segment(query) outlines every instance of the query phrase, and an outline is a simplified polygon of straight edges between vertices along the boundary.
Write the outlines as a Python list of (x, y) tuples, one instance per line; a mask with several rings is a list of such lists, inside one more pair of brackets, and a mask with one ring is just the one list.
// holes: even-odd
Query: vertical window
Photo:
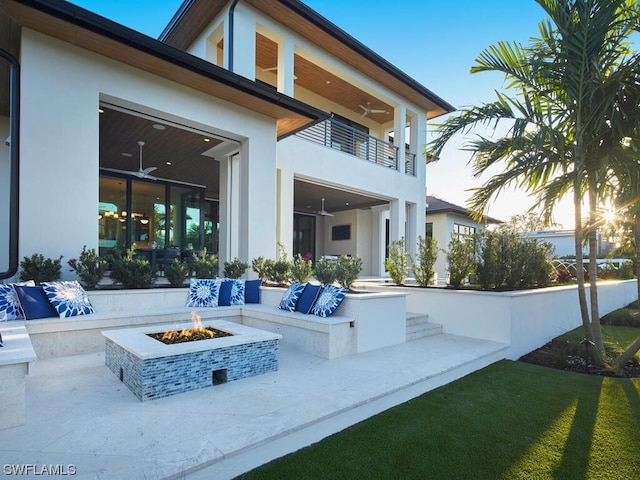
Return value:
[(429, 239), (433, 238), (433, 223), (431, 222), (427, 222), (425, 225), (425, 238)]

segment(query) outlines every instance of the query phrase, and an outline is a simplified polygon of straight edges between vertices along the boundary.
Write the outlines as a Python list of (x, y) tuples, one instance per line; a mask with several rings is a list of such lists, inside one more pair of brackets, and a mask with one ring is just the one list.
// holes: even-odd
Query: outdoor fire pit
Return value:
[(106, 338), (105, 364), (141, 401), (160, 398), (278, 370), (278, 342), (281, 336), (225, 320), (208, 321), (167, 326), (159, 325), (101, 332)]

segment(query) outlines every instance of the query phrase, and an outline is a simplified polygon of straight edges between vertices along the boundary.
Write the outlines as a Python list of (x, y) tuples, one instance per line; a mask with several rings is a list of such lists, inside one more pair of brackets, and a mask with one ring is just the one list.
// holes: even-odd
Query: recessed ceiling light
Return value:
[(204, 138), (205, 143), (206, 142), (210, 142), (210, 139), (208, 138)]
[(345, 206), (349, 206), (349, 202), (347, 202), (346, 201)]
[(326, 83), (327, 84), (331, 84), (331, 81), (330, 80), (326, 80), (325, 84)]
[(166, 161), (166, 165), (170, 165), (169, 166), (173, 164), (169, 161)]
[(98, 111), (101, 115), (102, 114), (104, 113), (104, 110), (101, 108), (99, 108)]
[(123, 157), (130, 157), (134, 156), (130, 153), (125, 152), (121, 154)]
[(166, 128), (166, 126), (161, 124), (153, 124), (152, 127), (157, 130), (165, 130)]

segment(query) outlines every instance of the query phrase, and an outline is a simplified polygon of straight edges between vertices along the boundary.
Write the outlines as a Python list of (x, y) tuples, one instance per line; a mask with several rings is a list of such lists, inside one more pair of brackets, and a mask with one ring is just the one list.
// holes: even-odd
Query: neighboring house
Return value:
[[(519, 234), (523, 236), (550, 243), (554, 248), (555, 255), (559, 257), (575, 257), (576, 253), (575, 246), (575, 231), (572, 229), (567, 229), (563, 230), (548, 230), (524, 232)], [(615, 247), (615, 243), (609, 242), (602, 234), (599, 230), (596, 236), (596, 249), (598, 257), (606, 255)], [(583, 255), (588, 256), (588, 244), (583, 245)]]
[[(18, 260), (35, 252), (65, 261), (78, 256), (84, 244), (105, 254), (114, 247), (203, 249), (219, 254), (220, 264), (235, 257), (248, 262), (259, 256), (276, 258), (280, 243), (288, 254), (359, 255), (363, 260), (363, 275), (383, 275), (386, 244), (403, 237), (414, 250), (419, 235), (424, 235), (426, 120), (454, 111), (453, 107), (298, 0), (196, 0), (185, 2), (157, 41), (62, 0), (0, 0), (0, 82), (0, 138), (8, 143), (0, 146), (0, 245), (10, 245), (0, 251), (0, 278), (10, 277)], [(19, 68), (19, 77), (10, 82), (7, 74), (12, 59)], [(19, 161), (19, 182), (10, 182), (10, 165)], [(18, 215), (8, 232), (10, 211)], [(72, 275), (63, 267), (65, 279)]]
[(454, 235), (461, 239), (481, 232), (489, 224), (502, 223), (498, 220), (487, 216), (485, 222), (480, 223), (473, 219), (470, 213), (466, 208), (453, 204), (432, 196), (427, 196), (426, 215), (426, 237), (435, 239), (440, 250), (435, 266), (438, 285), (443, 285), (447, 283), (448, 273), (448, 266), (445, 254)]

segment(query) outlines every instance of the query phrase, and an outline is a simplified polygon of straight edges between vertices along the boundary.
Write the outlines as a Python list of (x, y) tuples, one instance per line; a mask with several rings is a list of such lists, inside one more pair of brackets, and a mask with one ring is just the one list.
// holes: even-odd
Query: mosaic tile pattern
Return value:
[(212, 386), (214, 382), (214, 372), (220, 372), (216, 374), (218, 381), (222, 378), (227, 382), (250, 377), (278, 370), (278, 340), (269, 340), (165, 357), (145, 360), (139, 358), (107, 338), (105, 361), (108, 368), (142, 401), (160, 398)]

